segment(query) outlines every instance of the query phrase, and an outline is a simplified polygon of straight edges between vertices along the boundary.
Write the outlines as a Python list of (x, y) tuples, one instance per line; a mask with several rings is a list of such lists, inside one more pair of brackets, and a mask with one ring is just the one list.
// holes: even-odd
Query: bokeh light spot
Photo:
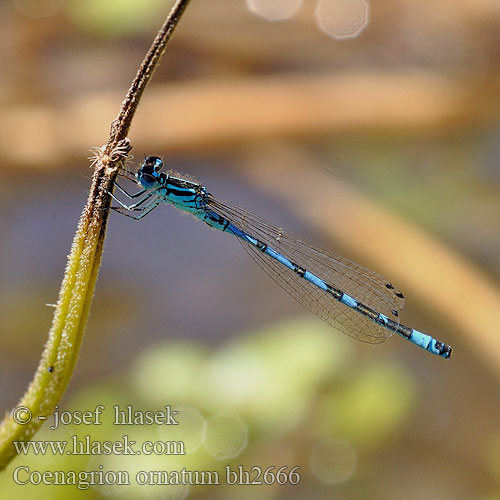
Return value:
[(345, 481), (351, 476), (355, 469), (356, 463), (356, 455), (354, 449), (347, 441), (338, 439), (329, 439), (319, 442), (312, 450), (309, 459), (311, 469), (315, 476), (321, 481), (327, 484), (332, 484)]
[(318, 24), (323, 31), (334, 38), (339, 39), (343, 39), (356, 37), (367, 25), (369, 18), (369, 6), (366, 0), (320, 0), (317, 6), (316, 12), (316, 16)]
[(205, 450), (217, 460), (223, 460), (237, 457), (246, 447), (248, 442), (248, 429), (246, 425), (238, 416), (230, 415), (219, 415), (211, 419), (207, 422), (206, 435), (204, 446)]
[(156, 497), (159, 500), (183, 500), (187, 497), (190, 490), (190, 484), (182, 484), (180, 485), (161, 485), (163, 492)]
[(160, 437), (166, 441), (181, 441), (184, 445), (184, 449), (186, 453), (191, 453), (197, 450), (201, 445), (205, 438), (206, 425), (206, 421), (202, 415), (195, 408), (185, 407), (176, 407), (175, 410), (180, 412), (174, 416), (179, 425), (160, 426), (159, 431)]
[(302, 5), (302, 0), (247, 0), (247, 4), (250, 11), (268, 20), (276, 21), (288, 19), (294, 15)]

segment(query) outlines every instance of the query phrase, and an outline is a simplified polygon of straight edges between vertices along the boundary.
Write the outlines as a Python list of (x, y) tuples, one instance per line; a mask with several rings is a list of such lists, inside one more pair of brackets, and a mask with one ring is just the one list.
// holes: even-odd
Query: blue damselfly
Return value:
[(446, 358), (450, 357), (452, 348), (428, 335), (399, 323), (399, 311), (404, 305), (404, 296), (392, 284), (376, 273), (333, 253), (323, 251), (246, 210), (217, 198), (208, 192), (205, 187), (190, 180), (161, 172), (163, 161), (155, 156), (148, 156), (135, 175), (128, 173), (123, 174), (138, 183), (141, 188), (136, 194), (130, 194), (116, 182), (116, 187), (130, 199), (138, 201), (128, 205), (111, 195), (120, 205), (115, 210), (135, 219), (141, 219), (162, 203), (170, 204), (183, 211), (190, 213), (211, 227), (237, 237), (248, 254), (286, 291), (300, 303), (327, 323), (352, 337), (367, 343), (380, 343), (395, 333), (433, 354)]

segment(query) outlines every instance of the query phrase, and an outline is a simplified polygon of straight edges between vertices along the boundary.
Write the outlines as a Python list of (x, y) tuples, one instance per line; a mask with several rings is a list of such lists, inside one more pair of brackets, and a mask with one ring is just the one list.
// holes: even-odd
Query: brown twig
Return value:
[(106, 153), (109, 154), (119, 142), (126, 138), (129, 129), (140, 99), (155, 69), (158, 65), (160, 59), (164, 52), (173, 32), (190, 0), (177, 0), (172, 8), (170, 13), (145, 57), (123, 103), (119, 115), (112, 125), (110, 139), (106, 147)]

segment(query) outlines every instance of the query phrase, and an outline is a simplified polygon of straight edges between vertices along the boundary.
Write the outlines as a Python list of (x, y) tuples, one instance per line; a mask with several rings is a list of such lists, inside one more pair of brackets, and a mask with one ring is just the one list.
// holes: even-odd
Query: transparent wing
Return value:
[[(215, 211), (252, 236), (260, 240), (292, 261), (320, 278), (332, 286), (348, 294), (371, 309), (384, 314), (399, 324), (398, 312), (404, 305), (404, 297), (392, 284), (376, 273), (331, 252), (326, 252), (314, 247), (297, 236), (287, 232), (262, 218), (246, 210), (209, 195), (207, 200), (209, 208)], [(336, 300), (331, 296), (251, 245), (240, 241), (247, 253), (287, 292), (302, 305), (332, 326), (359, 340), (370, 343), (380, 343), (394, 333), (382, 327), (361, 314)]]

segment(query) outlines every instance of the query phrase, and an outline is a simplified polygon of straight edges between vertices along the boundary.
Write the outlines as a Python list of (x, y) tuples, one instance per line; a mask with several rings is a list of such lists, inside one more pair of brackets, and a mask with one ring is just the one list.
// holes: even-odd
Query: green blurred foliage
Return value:
[(66, 4), (66, 11), (68, 15), (79, 28), (101, 37), (124, 37), (140, 33), (156, 19), (163, 14), (168, 6), (174, 3), (170, 0), (96, 0), (68, 0)]
[[(329, 453), (336, 462), (335, 472), (354, 469), (351, 454), (363, 453), (398, 439), (402, 423), (409, 414), (414, 396), (411, 377), (401, 367), (374, 363), (357, 373), (350, 361), (349, 341), (317, 321), (302, 320), (283, 323), (244, 334), (211, 351), (193, 342), (168, 342), (146, 349), (121, 377), (103, 381), (80, 391), (60, 411), (93, 411), (99, 405), (105, 405), (99, 425), (61, 425), (55, 430), (50, 430), (51, 418), (36, 440), (65, 440), (71, 443), (74, 436), (80, 441), (122, 441), (124, 435), (136, 443), (164, 441), (185, 443), (185, 455), (144, 455), (136, 456), (113, 454), (70, 456), (19, 456), (0, 479), (0, 488), (12, 498), (36, 494), (37, 498), (93, 498), (95, 491), (103, 491), (101, 485), (81, 491), (69, 486), (15, 486), (11, 479), (12, 471), (21, 464), (29, 466), (31, 470), (97, 470), (128, 471), (132, 480), (138, 471), (172, 470), (217, 471), (222, 475), (226, 464), (266, 463), (266, 456), (275, 454), (277, 449), (288, 458), (290, 468), (296, 461), (301, 462), (326, 440), (341, 439)], [(166, 404), (178, 412), (179, 426), (145, 425), (113, 425), (114, 405), (123, 410), (132, 404), (132, 411), (161, 411)], [(139, 486), (134, 482), (128, 487), (106, 486), (105, 496), (116, 493), (122, 498), (134, 498), (145, 493), (150, 498), (178, 497), (185, 493), (182, 487)], [(304, 463), (302, 475), (312, 474), (327, 482), (332, 481), (332, 474), (325, 474), (315, 458), (312, 470)]]

